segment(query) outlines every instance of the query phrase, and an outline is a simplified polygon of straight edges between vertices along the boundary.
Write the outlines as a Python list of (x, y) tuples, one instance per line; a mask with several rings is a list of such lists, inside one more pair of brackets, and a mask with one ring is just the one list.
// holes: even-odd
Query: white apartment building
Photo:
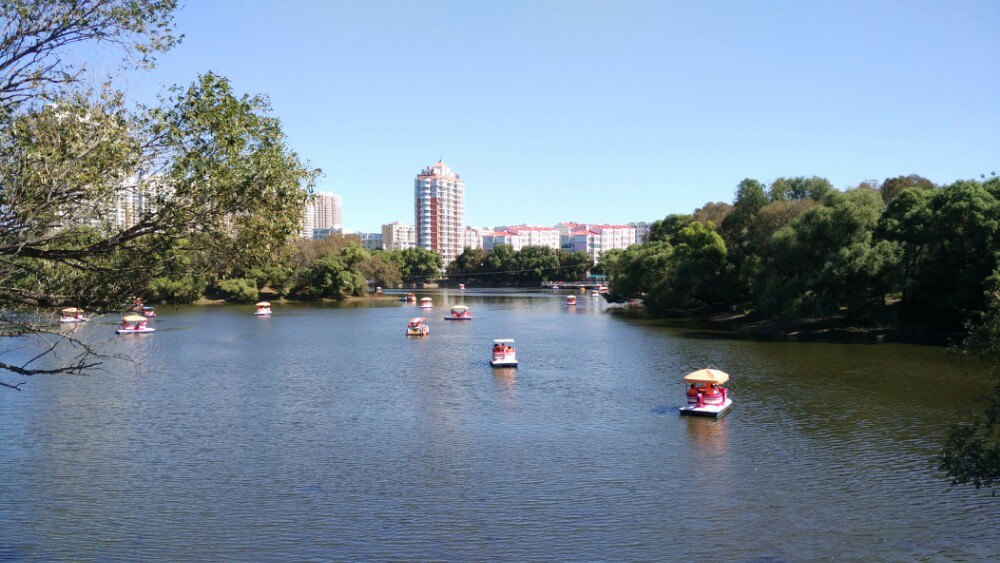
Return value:
[(385, 249), (389, 251), (396, 250), (402, 250), (415, 247), (415, 226), (398, 222), (391, 223), (382, 225), (382, 243)]
[(140, 221), (144, 216), (156, 213), (162, 204), (174, 196), (174, 189), (166, 183), (162, 177), (156, 176), (141, 181), (134, 178), (125, 182), (123, 186), (111, 197), (110, 211), (105, 204), (101, 206), (107, 213), (104, 218), (113, 229), (127, 229), (132, 227)]
[(591, 255), (596, 264), (599, 252), (614, 249), (624, 249), (637, 243), (636, 226), (624, 225), (598, 224), (591, 224), (571, 222), (563, 222), (553, 226), (560, 234), (561, 247), (567, 250), (581, 252), (586, 252)]
[(464, 248), (477, 249), (483, 249), (483, 237), (493, 233), (493, 229), (481, 228), (477, 228), (466, 226), (465, 231)]
[(542, 246), (551, 248), (557, 250), (561, 248), (560, 233), (557, 229), (550, 227), (523, 225), (506, 226), (505, 230), (510, 233), (520, 237), (522, 246)]
[(488, 233), (482, 237), (482, 248), (488, 252), (497, 246), (505, 245), (511, 246), (514, 251), (520, 251), (524, 246), (520, 236), (507, 231), (496, 231)]
[(421, 170), (414, 181), (414, 197), (416, 244), (441, 255), (446, 265), (462, 252), (465, 240), (464, 183), (460, 176), (442, 161)]
[(311, 240), (314, 238), (315, 221), (315, 215), (313, 206), (311, 202), (305, 204), (301, 224), (300, 237), (304, 239)]
[(330, 193), (316, 192), (312, 203), (314, 216), (313, 223), (313, 227), (319, 229), (327, 229), (338, 230), (342, 229), (342, 205), (340, 196)]

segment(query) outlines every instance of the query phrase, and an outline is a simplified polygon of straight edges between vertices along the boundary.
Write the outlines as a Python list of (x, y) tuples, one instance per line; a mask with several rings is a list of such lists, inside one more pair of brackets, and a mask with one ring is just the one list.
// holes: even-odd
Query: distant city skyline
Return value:
[[(413, 168), (441, 159), (462, 172), (465, 182), (468, 225), (516, 223), (549, 225), (565, 219), (619, 223), (656, 220), (669, 213), (689, 212), (709, 201), (731, 201), (736, 184), (747, 176), (767, 183), (780, 176), (821, 175), (842, 190), (868, 180), (916, 173), (942, 184), (1000, 169), (1000, 103), (1000, 53), (996, 38), (1000, 15), (995, 2), (820, 3), (790, 2), (622, 2), (610, 9), (604, 2), (270, 2), (250, 4), (223, 0), (184, 4), (175, 18), (186, 39), (160, 58), (156, 70), (129, 72), (124, 85), (132, 101), (150, 102), (170, 84), (186, 85), (208, 69), (231, 79), (236, 92), (267, 95), (294, 151), (324, 172), (316, 189), (340, 194), (349, 213), (344, 229), (375, 233), (388, 221), (411, 221)], [(414, 24), (429, 20), (449, 33), (414, 35)]]

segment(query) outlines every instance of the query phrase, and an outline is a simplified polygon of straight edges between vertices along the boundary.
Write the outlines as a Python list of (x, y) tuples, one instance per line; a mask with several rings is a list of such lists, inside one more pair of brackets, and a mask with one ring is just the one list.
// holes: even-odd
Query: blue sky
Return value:
[(268, 94), (295, 151), (325, 173), (317, 189), (342, 195), (346, 228), (369, 232), (392, 220), (412, 221), (412, 182), (419, 169), (442, 158), (465, 178), (467, 223), (480, 226), (520, 223), (551, 224), (564, 220), (615, 222), (656, 219), (673, 212), (688, 212), (708, 201), (731, 201), (735, 185), (746, 176), (768, 181), (780, 176), (819, 174), (843, 189), (867, 179), (917, 173), (940, 183), (1000, 170), (1000, 2), (666, 2), (568, 2), (189, 1), (176, 15), (184, 43), (161, 57), (157, 70), (129, 74), (127, 88), (135, 101), (149, 100), (167, 84), (187, 84), (207, 69), (229, 77), (237, 91)]

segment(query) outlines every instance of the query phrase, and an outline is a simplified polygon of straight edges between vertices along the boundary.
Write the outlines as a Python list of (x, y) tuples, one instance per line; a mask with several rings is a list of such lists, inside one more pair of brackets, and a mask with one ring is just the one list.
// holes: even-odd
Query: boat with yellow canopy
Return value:
[(690, 372), (683, 378), (688, 387), (686, 392), (687, 404), (679, 409), (682, 415), (720, 416), (730, 409), (733, 401), (729, 395), (729, 389), (723, 386), (729, 379), (728, 374), (716, 368), (712, 367)]
[(68, 307), (61, 310), (59, 322), (62, 323), (81, 323), (90, 320), (84, 316), (84, 312), (82, 309), (74, 307)]
[(147, 326), (147, 318), (141, 315), (133, 314), (124, 316), (116, 331), (116, 334), (138, 334), (155, 332), (156, 329)]
[(256, 316), (269, 316), (272, 314), (271, 307), (271, 303), (264, 301), (256, 303), (256, 310), (254, 314)]

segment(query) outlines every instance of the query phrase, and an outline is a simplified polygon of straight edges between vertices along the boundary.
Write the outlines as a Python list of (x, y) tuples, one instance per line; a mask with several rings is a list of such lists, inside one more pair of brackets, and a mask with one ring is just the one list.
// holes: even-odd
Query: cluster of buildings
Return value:
[[(500, 245), (510, 245), (516, 252), (527, 246), (540, 246), (575, 252), (585, 252), (596, 264), (601, 251), (622, 249), (645, 240), (649, 227), (645, 222), (623, 225), (563, 222), (553, 226), (511, 225), (489, 228), (477, 228), (466, 225), (464, 201), (465, 188), (463, 179), (441, 160), (419, 172), (414, 181), (414, 224), (395, 222), (382, 225), (381, 233), (358, 233), (362, 245), (369, 249), (402, 250), (419, 246), (442, 255), (446, 266), (467, 248), (490, 250)], [(323, 238), (332, 232), (341, 232), (341, 204), (339, 196), (328, 194), (317, 194), (317, 198), (306, 210), (302, 236), (306, 238)]]

